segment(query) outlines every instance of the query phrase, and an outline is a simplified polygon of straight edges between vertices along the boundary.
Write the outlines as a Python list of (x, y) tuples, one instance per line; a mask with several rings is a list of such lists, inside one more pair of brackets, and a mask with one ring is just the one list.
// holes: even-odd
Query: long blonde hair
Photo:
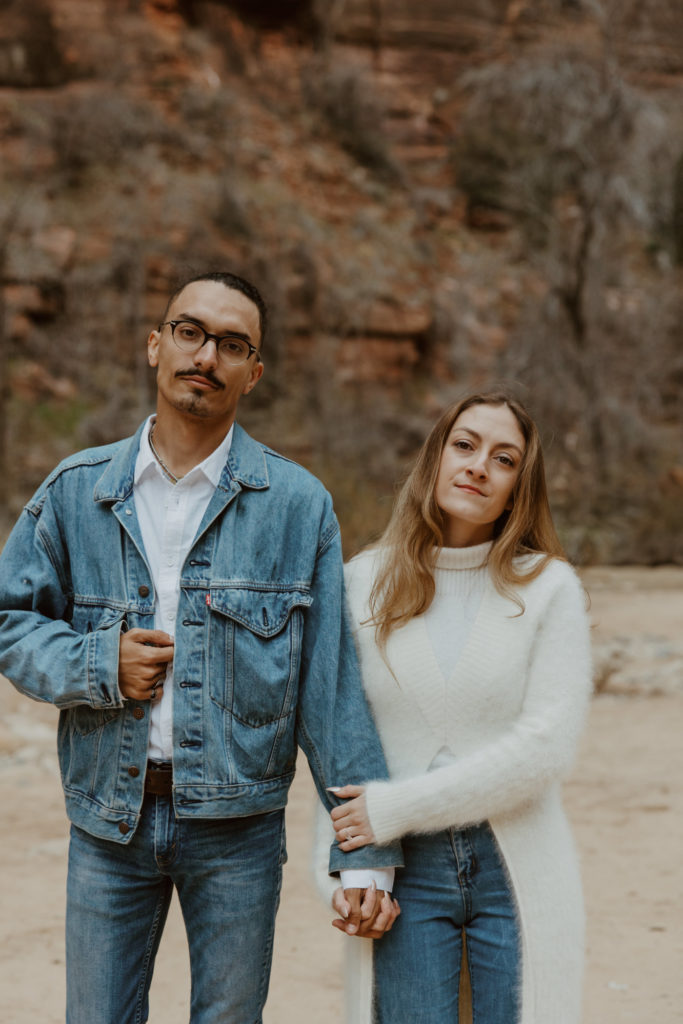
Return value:
[[(487, 563), (496, 587), (501, 593), (514, 597), (523, 611), (523, 603), (514, 593), (513, 588), (529, 582), (538, 576), (551, 558), (566, 559), (552, 520), (547, 493), (543, 456), (539, 434), (534, 422), (521, 403), (503, 391), (470, 395), (446, 409), (428, 435), (396, 500), (390, 520), (379, 542), (381, 554), (380, 565), (370, 596), (371, 621), (375, 626), (378, 644), (384, 647), (392, 630), (428, 609), (435, 594), (434, 566), (437, 549), (443, 546), (444, 517), (435, 500), (435, 490), (442, 452), (455, 422), (465, 410), (475, 405), (507, 406), (516, 418), (525, 440), (525, 448), (518, 477), (514, 486), (512, 508), (503, 512), (494, 525), (494, 541)], [(537, 552), (541, 556), (521, 568), (513, 562), (518, 556)]]

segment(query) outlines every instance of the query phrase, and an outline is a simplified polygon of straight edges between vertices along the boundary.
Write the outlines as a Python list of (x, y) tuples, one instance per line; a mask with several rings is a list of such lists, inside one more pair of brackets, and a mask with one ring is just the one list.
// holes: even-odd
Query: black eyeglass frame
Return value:
[[(218, 354), (220, 354), (219, 345), (221, 341), (232, 339), (240, 341), (247, 346), (249, 350), (249, 354), (242, 362), (247, 362), (255, 353), (257, 363), (261, 359), (259, 350), (246, 339), (242, 334), (235, 332), (230, 332), (224, 335), (219, 336), (206, 331), (202, 325), (187, 317), (181, 319), (163, 322), (158, 325), (158, 330), (161, 331), (164, 326), (170, 326), (174, 342), (181, 351), (194, 352), (199, 351), (210, 339), (215, 342)], [(203, 333), (204, 337), (202, 342), (193, 349), (184, 349), (177, 341), (175, 337), (175, 328), (182, 323), (190, 323)]]

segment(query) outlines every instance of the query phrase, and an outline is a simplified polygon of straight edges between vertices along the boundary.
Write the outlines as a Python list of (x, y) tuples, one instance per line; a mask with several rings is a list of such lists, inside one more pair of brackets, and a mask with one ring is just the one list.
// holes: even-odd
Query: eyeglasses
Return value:
[(215, 342), (218, 356), (226, 363), (232, 365), (238, 365), (247, 361), (255, 353), (256, 361), (260, 361), (260, 355), (257, 349), (240, 334), (228, 334), (220, 336), (207, 332), (198, 324), (192, 321), (184, 320), (173, 320), (159, 324), (159, 332), (166, 325), (170, 326), (173, 339), (175, 343), (180, 350), (189, 354), (196, 352), (211, 340)]

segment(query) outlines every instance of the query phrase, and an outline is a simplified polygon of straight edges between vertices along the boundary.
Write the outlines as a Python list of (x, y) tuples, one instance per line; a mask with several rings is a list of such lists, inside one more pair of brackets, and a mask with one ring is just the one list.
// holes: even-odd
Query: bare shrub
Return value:
[(91, 167), (102, 166), (112, 169), (127, 163), (132, 163), (140, 151), (160, 143), (177, 141), (176, 137), (165, 127), (152, 107), (145, 103), (134, 101), (119, 92), (93, 90), (73, 97), (68, 106), (60, 105), (51, 111), (44, 111), (49, 117), (50, 140), (57, 157), (57, 167), (68, 186), (73, 187), (82, 183), (85, 175)]
[(358, 67), (349, 64), (329, 63), (322, 58), (308, 63), (302, 74), (302, 87), (305, 101), (310, 109), (316, 112), (328, 130), (343, 148), (359, 163), (381, 177), (395, 181), (400, 179), (400, 169), (391, 154), (384, 125), (385, 112), (369, 77)]
[[(486, 203), (504, 210), (521, 230), (518, 248), (538, 279), (535, 292), (526, 296), (517, 327), (498, 361), (498, 372), (520, 381), (550, 438), (549, 461), (555, 504), (565, 524), (572, 554), (584, 560), (638, 561), (653, 556), (654, 546), (643, 542), (648, 529), (654, 528), (652, 492), (671, 457), (661, 427), (677, 402), (670, 382), (681, 374), (680, 305), (669, 258), (654, 258), (662, 223), (672, 222), (674, 206), (671, 185), (677, 140), (663, 111), (626, 84), (611, 61), (595, 62), (577, 56), (553, 62), (540, 60), (490, 67), (470, 75), (466, 82), (469, 100), (453, 155), (457, 178), (471, 204)], [(666, 515), (657, 529), (668, 534), (656, 549), (676, 549), (673, 524)]]
[(5, 30), (0, 37), (0, 85), (5, 86), (37, 88), (58, 86), (69, 78), (62, 52), (61, 40), (54, 24), (51, 10), (45, 0), (5, 0), (2, 7)]

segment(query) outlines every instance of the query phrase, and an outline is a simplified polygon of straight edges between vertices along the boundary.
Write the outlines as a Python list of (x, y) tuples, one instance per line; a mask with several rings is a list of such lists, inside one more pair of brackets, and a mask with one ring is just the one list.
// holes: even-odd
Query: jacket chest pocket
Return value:
[(264, 726), (288, 715), (295, 709), (304, 622), (304, 612), (313, 600), (306, 591), (298, 589), (275, 591), (226, 587), (211, 589), (209, 657), (209, 686), (212, 699), (241, 722), (254, 728)]

